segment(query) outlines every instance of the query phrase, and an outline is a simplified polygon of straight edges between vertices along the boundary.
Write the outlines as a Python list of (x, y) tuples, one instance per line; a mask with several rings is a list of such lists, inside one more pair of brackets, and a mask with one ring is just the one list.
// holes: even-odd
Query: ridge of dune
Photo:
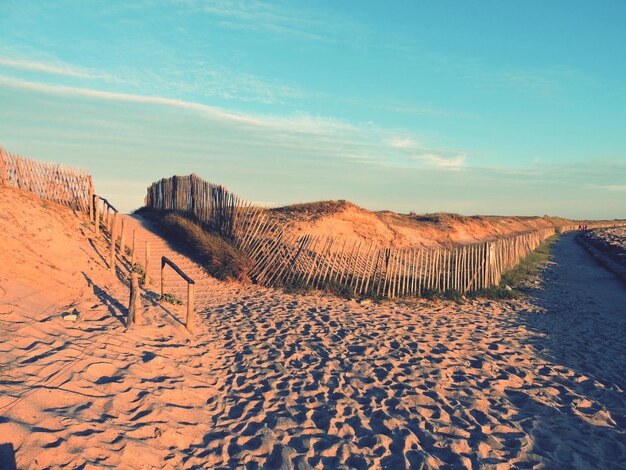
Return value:
[(272, 214), (288, 226), (287, 231), (303, 235), (307, 234), (315, 236), (333, 236), (370, 242), (379, 247), (403, 248), (408, 247), (449, 247), (463, 244), (476, 243), (540, 229), (575, 224), (570, 220), (556, 217), (488, 216), (467, 216), (443, 213), (427, 214), (401, 214), (388, 211), (372, 212), (347, 201), (341, 200), (299, 204), (271, 209)]

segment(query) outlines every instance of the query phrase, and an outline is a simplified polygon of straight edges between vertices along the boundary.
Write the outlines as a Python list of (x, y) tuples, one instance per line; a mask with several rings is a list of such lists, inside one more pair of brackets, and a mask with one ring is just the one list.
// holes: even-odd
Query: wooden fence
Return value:
[(93, 193), (93, 185), (92, 178), (85, 170), (53, 163), (46, 163), (12, 154), (0, 147), (0, 186), (5, 185), (31, 192), (43, 199), (53, 201), (68, 206), (73, 209), (88, 213), (90, 209), (91, 197)]
[(146, 201), (146, 206), (163, 210), (171, 210), (180, 211), (192, 214), (212, 229), (230, 237), (235, 234), (235, 222), (239, 220), (242, 214), (250, 212), (253, 208), (251, 203), (246, 202), (223, 187), (209, 183), (193, 174), (185, 177), (177, 176), (161, 180), (152, 184), (148, 189)]
[(372, 243), (335, 237), (304, 236), (292, 233), (266, 209), (254, 206), (231, 193), (222, 186), (211, 184), (193, 174), (188, 176), (176, 176), (155, 182), (147, 190), (146, 206), (161, 210), (174, 210), (192, 215), (207, 227), (224, 235), (252, 259), (253, 265), (250, 274), (253, 280), (268, 286), (331, 287), (363, 295), (372, 295), (391, 298), (419, 296), (429, 291), (473, 291), (500, 284), (503, 273), (515, 266), (547, 238), (556, 232), (553, 227), (493, 241), (446, 249), (392, 248), (381, 248)]
[(522, 257), (534, 250), (541, 242), (554, 233), (553, 228), (485, 243), (461, 246), (449, 249), (388, 248), (380, 249), (371, 244), (365, 247), (363, 242), (330, 237), (316, 238), (307, 236), (272, 242), (256, 242), (256, 249), (243, 251), (251, 252), (254, 263), (252, 275), (258, 282), (269, 285), (291, 285), (311, 287), (331, 286), (351, 292), (392, 298), (418, 296), (429, 291), (446, 291), (453, 290), (464, 292), (481, 289), (499, 284), (503, 273), (518, 264)]
[(617, 220), (609, 221), (611, 220), (605, 220), (597, 222), (591, 221), (582, 221), (578, 224), (566, 225), (561, 226), (557, 228), (557, 233), (565, 233), (573, 231), (588, 230), (598, 228), (602, 228), (614, 226), (624, 226), (626, 225), (623, 221)]

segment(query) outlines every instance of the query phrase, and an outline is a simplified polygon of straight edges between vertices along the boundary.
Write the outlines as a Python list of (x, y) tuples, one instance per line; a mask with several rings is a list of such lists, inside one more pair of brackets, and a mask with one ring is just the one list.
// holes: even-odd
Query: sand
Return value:
[(371, 243), (380, 248), (435, 247), (449, 247), (472, 243), (476, 243), (562, 225), (574, 225), (573, 221), (554, 217), (468, 216), (441, 213), (435, 214), (399, 214), (388, 211), (372, 212), (345, 201), (327, 201), (315, 203), (307, 203), (273, 209), (273, 214), (286, 224), (286, 232), (300, 235), (321, 236), (331, 236)]
[[(126, 331), (123, 320), (129, 292), (119, 280), (107, 278), (106, 265), (89, 243), (89, 234), (77, 236), (72, 260), (59, 254), (38, 269), (39, 276), (55, 273), (66, 282), (84, 280), (72, 290), (56, 285), (50, 298), (43, 294), (23, 264), (35, 264), (47, 240), (30, 224), (22, 228), (19, 260), (3, 251), (0, 272), (0, 361), (11, 365), (0, 380), (0, 456), (13, 452), (19, 468), (342, 468), (619, 468), (626, 457), (626, 310), (626, 289), (582, 250), (568, 234), (556, 245), (556, 263), (549, 266), (528, 300), (511, 302), (477, 301), (454, 303), (371, 304), (320, 296), (295, 296), (264, 288), (223, 283), (204, 276), (198, 281), (200, 320), (193, 336), (180, 325), (184, 307), (154, 304), (151, 291), (144, 294), (145, 324)], [(68, 214), (49, 228), (80, 228)], [(0, 220), (5, 221), (16, 209), (0, 198)], [(63, 314), (77, 310), (81, 322), (64, 321)], [(193, 262), (173, 253), (187, 269), (193, 270)], [(81, 273), (93, 266), (91, 285)], [(73, 266), (76, 276), (62, 277)], [(156, 236), (144, 230), (142, 239)], [(20, 272), (19, 290), (13, 278)], [(49, 210), (33, 206), (33, 212)], [(158, 250), (169, 252), (165, 243)]]

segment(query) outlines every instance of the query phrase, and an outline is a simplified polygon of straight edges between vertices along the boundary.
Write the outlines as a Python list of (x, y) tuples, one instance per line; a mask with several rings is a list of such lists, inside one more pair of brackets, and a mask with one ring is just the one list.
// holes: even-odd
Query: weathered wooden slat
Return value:
[(417, 295), (420, 296), (422, 291), (424, 279), (424, 270), (423, 272), (425, 258), (424, 254), (424, 250), (420, 248), (418, 252), (418, 260), (417, 264), (418, 280)]
[(368, 249), (365, 256), (365, 263), (363, 268), (363, 272), (357, 286), (357, 284), (355, 281), (355, 291), (362, 295), (364, 285), (367, 279), (369, 279), (369, 275), (371, 267), (374, 261), (374, 255), (377, 250), (375, 250), (374, 244), (370, 242)]
[(87, 212), (89, 207), (90, 195), (93, 191), (93, 185), (91, 177), (84, 170), (67, 166), (62, 166), (55, 163), (46, 163), (15, 155), (0, 147), (0, 185), (13, 187), (36, 194), (40, 198), (60, 203), (78, 211)]
[[(504, 271), (515, 265), (549, 235), (549, 230), (523, 234), (492, 242), (461, 247), (426, 249), (378, 249), (371, 242), (366, 250), (364, 243), (331, 237), (326, 238), (297, 235), (284, 236), (289, 228), (268, 211), (245, 201), (222, 186), (208, 183), (194, 174), (161, 179), (148, 188), (146, 199), (147, 206), (162, 209), (173, 209), (193, 214), (201, 223), (228, 238), (254, 261), (251, 273), (260, 282), (271, 284), (301, 283), (318, 287), (330, 282), (349, 288), (360, 294), (369, 292), (394, 298), (410, 295), (421, 295), (425, 289), (444, 291), (452, 289), (467, 291), (496, 284)], [(56, 166), (53, 173), (63, 188), (54, 187), (51, 194), (43, 183), (37, 165), (26, 166), (2, 150), (0, 169), (0, 181), (12, 179), (25, 188), (82, 207), (88, 212), (94, 207), (91, 203), (81, 205), (83, 200), (89, 202), (89, 184), (72, 174), (58, 174), (65, 168)], [(115, 209), (107, 201), (103, 201), (104, 214)], [(108, 227), (108, 216), (103, 221)]]

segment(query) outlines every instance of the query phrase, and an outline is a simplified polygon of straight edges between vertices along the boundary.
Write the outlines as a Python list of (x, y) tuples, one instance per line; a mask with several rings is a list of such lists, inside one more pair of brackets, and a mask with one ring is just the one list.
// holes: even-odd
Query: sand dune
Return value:
[(506, 236), (547, 228), (575, 224), (571, 220), (554, 217), (470, 216), (442, 213), (417, 215), (413, 214), (401, 214), (388, 211), (372, 212), (345, 201), (324, 201), (315, 203), (306, 203), (272, 209), (273, 215), (289, 225), (288, 231), (301, 235), (324, 236), (337, 236), (353, 240), (361, 240), (379, 247), (401, 248), (406, 247), (447, 247), (480, 242)]
[[(174, 318), (182, 314), (182, 307), (155, 304), (151, 292), (144, 293), (145, 325), (126, 331), (123, 321), (128, 294), (124, 284), (107, 278), (106, 268), (85, 237), (75, 240), (78, 249), (70, 263), (78, 272), (70, 280), (83, 280), (76, 290), (64, 291), (55, 283), (48, 298), (25, 273), (18, 290), (12, 280), (21, 262), (34, 263), (40, 256), (41, 231), (31, 224), (24, 226), (19, 250), (21, 261), (4, 263), (0, 275), (0, 359), (11, 367), (0, 378), (0, 444), (12, 444), (19, 468), (421, 468), (619, 468), (626, 457), (626, 409), (624, 373), (626, 366), (626, 291), (567, 236), (557, 246), (557, 263), (545, 270), (543, 284), (525, 301), (501, 302), (370, 304), (319, 296), (292, 296), (277, 291), (203, 279), (197, 333), (190, 336)], [(51, 255), (37, 278), (57, 271), (50, 266), (65, 266), (61, 253)], [(75, 309), (82, 321), (69, 323), (62, 314)], [(94, 266), (86, 280), (82, 266)], [(59, 226), (72, 224), (69, 213)]]

